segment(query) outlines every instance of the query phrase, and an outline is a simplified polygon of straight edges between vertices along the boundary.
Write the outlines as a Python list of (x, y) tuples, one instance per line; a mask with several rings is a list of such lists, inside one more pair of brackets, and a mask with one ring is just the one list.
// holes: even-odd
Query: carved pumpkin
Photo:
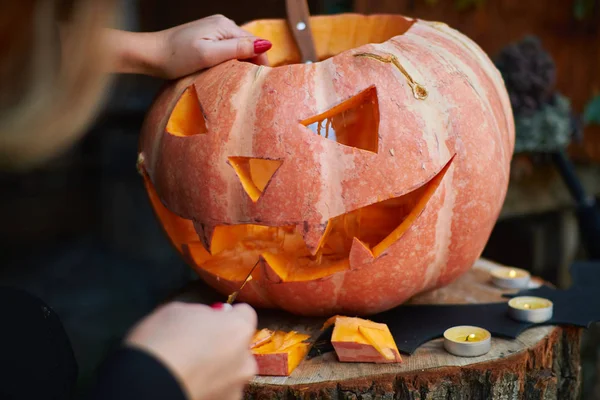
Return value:
[(284, 20), (254, 21), (244, 28), (273, 42), (269, 68), (232, 60), (169, 85), (159, 95), (148, 114), (142, 133), (139, 163), (152, 204), (171, 241), (204, 280), (225, 295), (237, 290), (255, 264), (259, 264), (237, 299), (259, 307), (274, 307), (305, 315), (367, 315), (394, 307), (420, 292), (448, 284), (469, 269), (482, 252), (501, 209), (505, 197), (514, 142), (514, 127), (509, 101), (501, 76), (484, 52), (469, 39), (446, 25), (390, 15), (366, 16), (362, 15), (312, 16), (311, 25), (320, 62), (300, 65), (298, 53)]

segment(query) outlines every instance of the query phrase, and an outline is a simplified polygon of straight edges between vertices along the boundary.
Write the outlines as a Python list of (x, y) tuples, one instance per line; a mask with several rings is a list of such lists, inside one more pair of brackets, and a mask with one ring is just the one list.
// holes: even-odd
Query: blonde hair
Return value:
[(72, 0), (59, 2), (54, 0), (20, 0), (1, 2), (0, 9), (0, 169), (18, 169), (29, 168), (47, 160), (74, 143), (95, 116), (104, 96), (105, 88), (109, 82), (108, 68), (110, 61), (105, 50), (100, 29), (114, 21), (114, 0)]

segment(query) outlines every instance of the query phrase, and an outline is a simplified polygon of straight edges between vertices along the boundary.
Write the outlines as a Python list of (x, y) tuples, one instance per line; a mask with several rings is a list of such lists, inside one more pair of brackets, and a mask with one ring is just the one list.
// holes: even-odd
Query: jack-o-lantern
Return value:
[(259, 262), (237, 299), (259, 307), (274, 307), (305, 315), (366, 315), (392, 308), (421, 292), (447, 284), (469, 269), (484, 249), (505, 197), (514, 142), (514, 125), (509, 101), (501, 76), (484, 52), (471, 40), (446, 25), (390, 15), (365, 16), (349, 15), (311, 17), (312, 31), (320, 61), (312, 64), (300, 63), (297, 49), (284, 20), (254, 21), (243, 28), (273, 42), (269, 68), (234, 59), (169, 85), (162, 91), (149, 112), (142, 132), (139, 166), (156, 214), (173, 244), (205, 281), (226, 295), (238, 289), (254, 265)]

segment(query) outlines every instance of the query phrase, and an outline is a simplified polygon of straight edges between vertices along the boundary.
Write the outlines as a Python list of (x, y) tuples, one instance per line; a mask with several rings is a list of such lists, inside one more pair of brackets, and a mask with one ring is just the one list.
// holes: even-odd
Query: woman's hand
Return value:
[(163, 76), (179, 77), (196, 71), (200, 69), (208, 68), (231, 59), (253, 59), (260, 64), (267, 64), (265, 52), (271, 48), (271, 43), (262, 39), (253, 36), (235, 24), (232, 20), (220, 15), (216, 15), (156, 33), (158, 41), (162, 42), (163, 50), (160, 62)]
[(231, 59), (248, 60), (265, 66), (268, 62), (265, 52), (271, 48), (271, 42), (254, 36), (237, 25), (231, 20), (221, 15), (215, 15), (162, 31), (147, 33), (139, 33), (114, 30), (106, 30), (106, 45), (108, 50), (114, 57), (114, 73), (136, 73), (168, 79), (175, 79), (218, 64)]
[(245, 384), (257, 373), (256, 362), (250, 351), (250, 344), (252, 336), (256, 330), (257, 318), (255, 311), (247, 304), (236, 304), (228, 312), (216, 311), (204, 305), (180, 303), (175, 302), (164, 306), (143, 320), (131, 331), (126, 340), (127, 344), (149, 352), (168, 366), (181, 383), (190, 400), (236, 400), (241, 398)]

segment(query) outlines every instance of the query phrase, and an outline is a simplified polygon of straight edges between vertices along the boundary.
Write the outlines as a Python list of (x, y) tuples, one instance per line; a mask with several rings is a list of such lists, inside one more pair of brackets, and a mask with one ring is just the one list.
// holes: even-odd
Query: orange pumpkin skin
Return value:
[[(283, 20), (253, 21), (244, 28), (275, 43), (269, 54), (271, 67), (260, 67), (248, 62), (230, 61), (173, 83), (161, 92), (149, 112), (142, 131), (139, 164), (155, 213), (173, 244), (205, 281), (225, 295), (236, 290), (258, 260), (258, 265), (237, 299), (256, 306), (279, 308), (302, 315), (367, 315), (393, 308), (420, 292), (446, 285), (468, 270), (481, 254), (499, 214), (505, 197), (514, 142), (513, 114), (501, 76), (484, 52), (468, 38), (443, 24), (386, 15), (347, 15), (312, 17), (311, 23), (320, 63), (298, 64), (298, 54)], [(307, 126), (324, 116), (329, 117), (337, 138), (323, 137)]]

